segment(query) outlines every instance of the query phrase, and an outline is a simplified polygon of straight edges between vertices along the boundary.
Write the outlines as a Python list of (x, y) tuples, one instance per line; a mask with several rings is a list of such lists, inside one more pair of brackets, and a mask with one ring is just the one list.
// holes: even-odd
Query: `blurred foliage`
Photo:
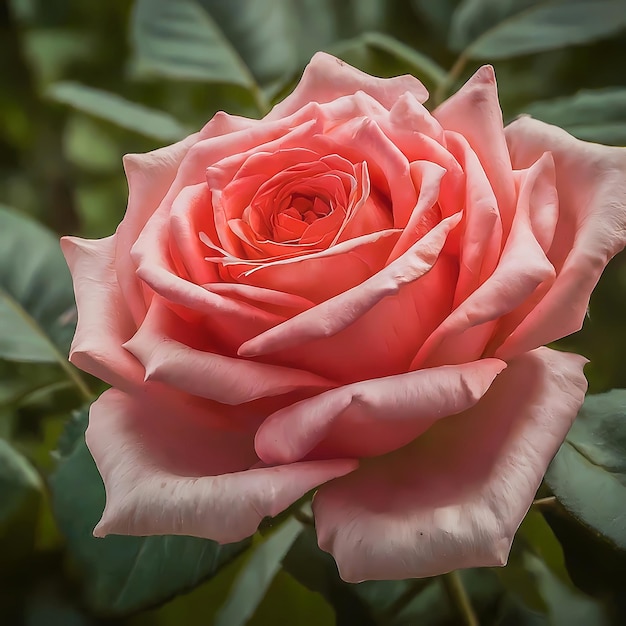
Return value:
[[(70, 279), (52, 233), (99, 237), (112, 233), (124, 213), (127, 192), (120, 155), (150, 150), (201, 127), (218, 109), (259, 118), (291, 89), (313, 52), (324, 49), (372, 74), (388, 76), (409, 71), (425, 82), (435, 104), (454, 91), (483, 61), (495, 64), (505, 121), (525, 113), (561, 126), (582, 139), (617, 145), (626, 144), (626, 0), (176, 0), (112, 0), (95, 4), (74, 0), (11, 0), (0, 4), (0, 347), (0, 623), (9, 626), (150, 626), (268, 624), (363, 626), (453, 625), (461, 623), (442, 579), (348, 584), (340, 580), (332, 558), (318, 549), (311, 528), (284, 515), (251, 541), (228, 547), (185, 537), (93, 539), (89, 533), (103, 505), (103, 487), (83, 441), (86, 414), (80, 408), (104, 386), (74, 369), (65, 358), (75, 321)], [(464, 571), (461, 576), (481, 624), (596, 626), (626, 623), (623, 586), (626, 579), (624, 393), (615, 392), (591, 397), (550, 470), (538, 504), (521, 525), (507, 569)], [(626, 258), (623, 254), (610, 265), (593, 296), (584, 330), (557, 346), (587, 355), (590, 390), (595, 393), (626, 385), (621, 355), (626, 353)]]

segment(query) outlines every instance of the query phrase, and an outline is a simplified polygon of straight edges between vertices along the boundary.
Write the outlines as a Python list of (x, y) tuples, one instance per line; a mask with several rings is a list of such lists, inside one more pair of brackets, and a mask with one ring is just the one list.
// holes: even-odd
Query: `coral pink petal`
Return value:
[(302, 78), (292, 94), (274, 107), (264, 120), (276, 120), (291, 114), (309, 102), (328, 103), (340, 97), (362, 91), (372, 97), (389, 110), (401, 95), (407, 92), (411, 92), (420, 103), (428, 99), (428, 90), (415, 78), (408, 75), (385, 79), (370, 76), (334, 57), (322, 52), (317, 52), (305, 69)]
[(106, 492), (106, 506), (101, 520), (94, 530), (94, 535), (120, 534), (144, 536), (162, 534), (190, 535), (212, 539), (222, 543), (238, 541), (253, 534), (264, 516), (275, 516), (316, 486), (354, 470), (358, 462), (348, 459), (299, 463), (277, 467), (250, 469), (259, 462), (252, 449), (250, 433), (230, 431), (211, 425), (210, 412), (191, 414), (180, 397), (131, 396), (117, 390), (108, 390), (92, 405), (86, 440), (104, 481)]
[(563, 440), (584, 399), (586, 384), (582, 371), (585, 360), (579, 356), (541, 348), (512, 360), (477, 405), (466, 412), (441, 420), (413, 443), (394, 453), (362, 462), (359, 470), (320, 488), (314, 499), (313, 506), (320, 547), (333, 555), (344, 580), (354, 582), (370, 579), (398, 579), (435, 576), (455, 569), (505, 564), (514, 534), (531, 504), (547, 466)]
[(559, 128), (525, 117), (508, 126), (506, 132), (514, 168), (520, 169), (529, 167), (547, 151), (552, 153), (556, 169), (556, 185), (559, 201), (559, 215), (553, 240), (548, 255), (557, 270), (557, 276), (553, 286), (497, 351), (497, 355), (505, 358), (556, 340), (580, 329), (586, 313), (590, 295), (608, 261), (626, 245), (626, 149), (610, 147), (580, 141)]
[(344, 292), (365, 281), (383, 266), (399, 234), (397, 229), (388, 229), (340, 243), (318, 252), (255, 264), (241, 260), (228, 260), (224, 265), (235, 281), (264, 288), (291, 293), (315, 302), (319, 302)]
[(494, 69), (487, 65), (480, 68), (460, 90), (434, 110), (433, 115), (446, 130), (455, 131), (465, 137), (477, 155), (493, 188), (503, 221), (505, 235), (512, 221), (515, 204), (515, 187), (509, 155), (503, 130), (502, 114), (499, 102)]
[(504, 250), (495, 271), (484, 283), (455, 308), (449, 316), (422, 346), (410, 368), (463, 362), (477, 359), (482, 355), (498, 319), (514, 310), (531, 296), (540, 284), (554, 279), (555, 271), (534, 235), (528, 205), (523, 205), (517, 210)]
[(345, 386), (323, 393), (280, 410), (269, 417), (260, 427), (255, 437), (255, 448), (260, 458), (268, 464), (289, 463), (303, 459), (319, 445), (326, 457), (364, 457), (385, 454), (408, 444), (439, 420), (468, 409), (479, 401), (496, 377), (507, 365), (498, 359), (485, 359), (473, 363), (420, 370), (395, 376), (365, 381)]
[(70, 353), (70, 359), (73, 364), (110, 384), (122, 389), (142, 383), (143, 377), (142, 368), (132, 355), (122, 348), (122, 344), (132, 336), (136, 327), (118, 283), (115, 264), (116, 235), (98, 240), (87, 240), (68, 236), (61, 240), (61, 246), (72, 275), (78, 311), (78, 322)]
[(503, 242), (502, 238), (503, 230), (498, 204), (491, 185), (474, 151), (465, 138), (457, 133), (448, 131), (446, 137), (450, 151), (462, 166), (466, 176), (464, 205), (465, 209), (464, 231), (462, 237), (460, 251), (460, 271), (455, 293), (455, 306), (463, 302), (493, 272), (499, 261)]
[(238, 351), (239, 356), (255, 356), (288, 348), (320, 338), (335, 335), (353, 323), (385, 297), (396, 295), (403, 285), (416, 281), (433, 267), (446, 241), (447, 235), (460, 221), (462, 214), (460, 213), (443, 221), (409, 249), (406, 253), (364, 282), (290, 319), (243, 344)]

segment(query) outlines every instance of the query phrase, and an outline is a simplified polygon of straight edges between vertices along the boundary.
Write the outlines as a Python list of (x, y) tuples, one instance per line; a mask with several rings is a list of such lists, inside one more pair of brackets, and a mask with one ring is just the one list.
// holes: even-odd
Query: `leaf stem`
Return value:
[(293, 517), (304, 525), (314, 527), (314, 520), (312, 516), (303, 511), (298, 507), (293, 510)]
[(455, 607), (460, 617), (462, 618), (464, 626), (479, 626), (478, 620), (464, 585), (458, 571), (452, 571), (442, 576), (441, 579), (445, 589), (452, 603)]
[(76, 368), (67, 360), (61, 357), (59, 360), (60, 365), (79, 392), (87, 402), (91, 403), (94, 399), (94, 395)]
[(260, 87), (256, 84), (255, 82), (251, 88), (251, 92), (256, 106), (259, 111), (261, 118), (265, 116), (271, 110), (271, 106), (268, 100)]
[(542, 498), (536, 499), (533, 501), (532, 506), (540, 509), (545, 508), (549, 508), (556, 504), (556, 496), (549, 496)]
[(385, 609), (380, 614), (377, 621), (382, 624), (391, 623), (414, 598), (430, 584), (434, 580), (431, 578), (420, 578), (411, 580), (404, 591)]
[(465, 52), (460, 54), (446, 75), (443, 81), (440, 82), (433, 96), (433, 106), (435, 107), (442, 103), (445, 99), (451, 86), (458, 80), (469, 59)]

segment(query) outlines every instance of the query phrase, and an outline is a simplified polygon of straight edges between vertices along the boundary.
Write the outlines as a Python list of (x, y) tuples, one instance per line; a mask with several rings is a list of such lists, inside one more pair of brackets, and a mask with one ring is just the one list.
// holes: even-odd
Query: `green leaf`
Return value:
[(37, 500), (42, 488), (41, 479), (29, 461), (10, 445), (7, 441), (0, 439), (0, 534), (2, 534), (8, 524), (32, 501), (34, 493)]
[(545, 122), (557, 125), (563, 128), (579, 139), (612, 145), (626, 145), (626, 88), (617, 87), (596, 90), (582, 91), (573, 95), (547, 101), (536, 102), (526, 108), (525, 112)]
[(51, 479), (53, 509), (60, 529), (67, 539), (69, 551), (84, 575), (83, 580), (88, 603), (99, 613), (114, 615), (122, 615), (160, 604), (175, 595), (194, 587), (204, 580), (216, 574), (224, 565), (247, 547), (249, 541), (225, 545), (220, 545), (212, 541), (187, 536), (158, 536), (146, 537), (112, 536), (97, 540), (91, 535), (103, 509), (105, 497), (102, 482), (94, 462), (84, 441), (84, 432), (88, 419), (86, 409), (73, 418), (60, 442), (61, 461)]
[(549, 611), (551, 626), (588, 626), (592, 624), (596, 626), (609, 626), (610, 622), (606, 613), (600, 604), (578, 592), (574, 591), (555, 576), (541, 559), (528, 551), (524, 556), (525, 567), (537, 578), (539, 586), (544, 590), (543, 596)]
[(66, 357), (74, 330), (74, 298), (71, 279), (56, 237), (35, 222), (7, 208), (0, 206), (0, 357), (11, 360), (29, 362), (57, 362), (63, 365), (67, 363)]
[(167, 113), (149, 108), (141, 104), (128, 101), (118, 95), (78, 83), (66, 81), (53, 84), (46, 92), (48, 98), (67, 105), (79, 111), (89, 114), (145, 136), (165, 141), (176, 141), (186, 136), (190, 132), (184, 126)]
[(272, 584), (252, 619), (248, 622), (249, 626), (265, 626), (269, 624), (307, 626), (334, 626), (336, 622), (334, 611), (320, 594), (311, 592), (283, 570), (278, 572)]
[(433, 60), (422, 53), (390, 36), (381, 33), (371, 32), (362, 34), (358, 37), (340, 42), (328, 50), (347, 62), (356, 66), (366, 72), (376, 75), (387, 76), (410, 73), (422, 81), (429, 89), (433, 89), (445, 80), (446, 71)]
[(470, 58), (496, 60), (561, 48), (567, 46), (586, 43), (611, 36), (626, 27), (626, 0), (465, 0), (454, 13), (449, 39), (449, 46)]
[(607, 393), (588, 396), (573, 426), (547, 472), (546, 481), (553, 493), (566, 510), (588, 528), (622, 550), (626, 550), (626, 390), (614, 390)]
[(30, 462), (4, 439), (0, 439), (0, 555), (0, 570), (8, 571), (22, 561), (33, 549), (37, 519), (43, 487), (40, 477)]
[(416, 14), (420, 17), (440, 35), (444, 35), (448, 31), (452, 14), (459, 3), (459, 0), (438, 0), (436, 3), (431, 0), (411, 0), (412, 6)]
[(196, 0), (179, 0), (175, 3), (168, 0), (136, 0), (132, 16), (132, 39), (135, 56), (134, 62), (137, 73), (142, 75), (161, 76), (181, 80), (198, 80), (236, 84), (250, 89), (254, 88), (255, 81), (250, 69), (208, 12)]
[(255, 548), (248, 562), (238, 576), (232, 588), (226, 601), (218, 613), (215, 620), (215, 626), (243, 626), (255, 612), (279, 570), (283, 559), (297, 537), (302, 531), (302, 524), (295, 519), (290, 518), (262, 543)]

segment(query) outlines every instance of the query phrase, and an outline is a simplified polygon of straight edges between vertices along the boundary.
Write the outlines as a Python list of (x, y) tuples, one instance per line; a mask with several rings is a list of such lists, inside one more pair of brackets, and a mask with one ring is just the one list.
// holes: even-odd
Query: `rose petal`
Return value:
[(468, 298), (493, 272), (499, 261), (503, 243), (503, 228), (497, 200), (492, 188), (491, 183), (477, 158), (475, 153), (465, 138), (457, 133), (447, 131), (446, 140), (450, 151), (461, 165), (465, 173), (465, 196), (464, 200), (465, 210), (464, 230), (459, 253), (460, 259), (460, 271), (455, 293), (455, 307)]
[[(301, 390), (325, 390), (334, 386), (333, 382), (305, 371), (233, 358), (193, 347), (176, 338), (178, 334), (185, 335), (178, 330), (184, 321), (179, 318), (155, 297), (140, 330), (123, 346), (142, 363), (145, 369), (145, 380), (157, 381), (187, 393), (230, 405), (236, 405), (267, 397), (271, 397)], [(191, 331), (191, 340), (195, 339)]]
[(116, 235), (98, 240), (87, 240), (74, 237), (64, 237), (61, 241), (61, 246), (72, 275), (78, 311), (78, 322), (70, 353), (70, 361), (81, 369), (121, 389), (126, 389), (141, 382), (143, 378), (142, 367), (121, 345), (135, 333), (136, 328), (120, 287), (115, 269)]
[(496, 376), (506, 367), (505, 363), (496, 359), (485, 359), (473, 363), (420, 370), (404, 374), (347, 385), (312, 397), (280, 410), (267, 418), (256, 433), (255, 447), (260, 459), (269, 464), (291, 463), (302, 459), (319, 446), (326, 458), (375, 456), (393, 451), (409, 443), (429, 428), (438, 420), (465, 410), (477, 403), (487, 390)]
[(129, 188), (128, 204), (126, 213), (116, 232), (116, 255), (115, 268), (124, 298), (136, 322), (140, 322), (146, 309), (145, 295), (134, 273), (135, 267), (130, 257), (130, 250), (151, 215), (155, 212), (173, 181), (181, 161), (190, 148), (198, 141), (201, 133), (196, 133), (172, 145), (144, 154), (126, 154), (123, 161)]
[(352, 583), (368, 579), (398, 579), (434, 576), (459, 568), (504, 565), (515, 533), (530, 505), (548, 464), (564, 438), (584, 398), (587, 383), (581, 371), (585, 361), (582, 357), (542, 348), (515, 358), (496, 379), (484, 398), (472, 409), (439, 422), (412, 444), (395, 453), (363, 462), (357, 472), (321, 487), (314, 499), (313, 506), (320, 547), (334, 555), (343, 579)]
[(496, 269), (487, 280), (455, 308), (449, 316), (421, 347), (410, 368), (463, 362), (477, 359), (482, 355), (499, 319), (514, 310), (531, 296), (539, 285), (554, 278), (555, 271), (533, 233), (528, 203), (522, 203), (517, 208), (511, 230)]
[(406, 92), (412, 93), (419, 102), (427, 101), (428, 95), (426, 88), (413, 76), (408, 75), (385, 79), (370, 76), (334, 57), (322, 52), (317, 52), (307, 66), (300, 81), (294, 91), (284, 100), (275, 106), (263, 120), (276, 120), (291, 114), (311, 102), (325, 103), (330, 102), (342, 96), (362, 91), (374, 98), (389, 110), (400, 96)]
[(584, 142), (576, 139), (561, 129), (529, 118), (522, 118), (507, 127), (506, 132), (514, 168), (527, 168), (547, 151), (552, 152), (556, 169), (556, 184), (559, 200), (559, 216), (553, 241), (548, 256), (557, 270), (556, 280), (541, 301), (529, 311), (524, 319), (497, 351), (498, 356), (505, 358), (556, 340), (580, 329), (586, 313), (590, 295), (608, 261), (626, 245), (626, 149), (610, 147)]
[(314, 308), (307, 310), (241, 345), (238, 351), (238, 355), (248, 357), (261, 355), (337, 334), (366, 313), (385, 297), (396, 295), (403, 285), (416, 281), (430, 270), (437, 260), (449, 233), (460, 221), (462, 214), (460, 213), (443, 221), (415, 244), (402, 256), (360, 284), (323, 302)]
[(433, 115), (446, 130), (457, 132), (466, 139), (478, 157), (495, 193), (499, 210), (502, 217), (505, 236), (512, 222), (515, 203), (515, 188), (509, 155), (503, 130), (502, 114), (499, 103), (495, 75), (493, 67), (486, 65), (479, 69), (462, 88), (434, 110)]
[(282, 259), (254, 263), (233, 258), (211, 259), (217, 262), (223, 263), (232, 280), (261, 287), (295, 294), (315, 302), (319, 302), (344, 292), (366, 280), (383, 266), (400, 233), (395, 229), (388, 229), (340, 243), (321, 251)]
[(142, 536), (162, 534), (193, 535), (226, 543), (240, 540), (254, 533), (263, 517), (276, 515), (317, 485), (352, 471), (358, 463), (352, 460), (341, 460), (299, 463), (277, 467), (249, 469), (259, 461), (252, 451), (250, 433), (231, 432), (211, 424), (210, 411), (190, 416), (188, 407), (177, 397), (133, 397), (114, 389), (105, 392), (92, 406), (86, 440), (104, 481), (106, 492), (106, 506), (101, 520), (94, 530), (94, 535), (121, 534)]

